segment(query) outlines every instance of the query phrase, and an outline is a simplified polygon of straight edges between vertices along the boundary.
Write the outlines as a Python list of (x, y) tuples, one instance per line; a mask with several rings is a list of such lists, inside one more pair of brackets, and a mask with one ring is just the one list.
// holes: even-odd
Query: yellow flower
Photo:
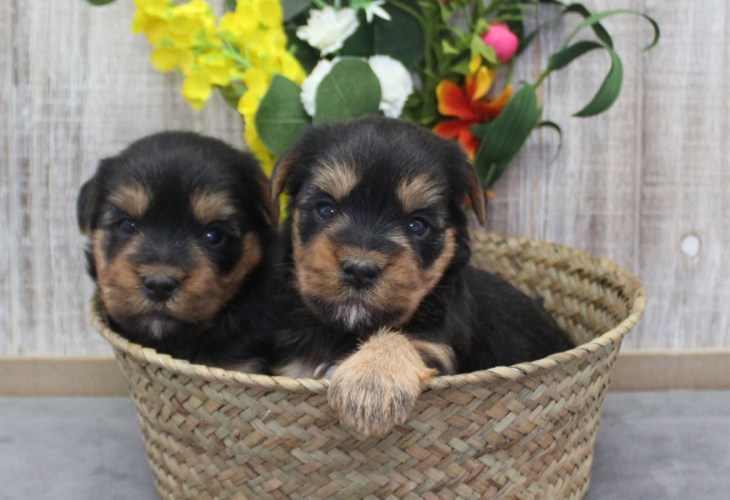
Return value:
[(277, 0), (255, 0), (255, 8), (258, 21), (267, 28), (280, 28), (283, 21), (283, 14), (280, 2)]
[(246, 122), (244, 136), (244, 138), (250, 150), (260, 162), (263, 170), (267, 176), (271, 177), (275, 163), (276, 158), (270, 153), (259, 138), (252, 120)]
[(259, 137), (255, 127), (255, 118), (258, 107), (269, 86), (272, 75), (268, 75), (259, 68), (253, 67), (246, 70), (243, 74), (243, 80), (246, 85), (247, 89), (240, 98), (237, 109), (244, 119), (246, 125), (245, 130), (244, 137), (250, 149), (259, 160), (267, 174), (271, 173), (274, 163), (274, 157), (268, 151)]
[(260, 96), (263, 97), (269, 84), (272, 75), (267, 75), (261, 68), (253, 67), (246, 70), (243, 74), (243, 80), (247, 87), (248, 91)]
[(302, 83), (306, 77), (306, 74), (299, 62), (291, 53), (286, 52), (281, 55), (280, 65), (281, 69), (281, 74), (298, 84)]
[(201, 35), (206, 37), (214, 35), (215, 29), (215, 17), (211, 10), (210, 5), (203, 0), (193, 0), (188, 3), (171, 8), (171, 17), (169, 23), (169, 30), (167, 33), (168, 40), (178, 47), (192, 47), (200, 41)]
[(206, 0), (193, 0), (178, 5), (171, 0), (133, 0), (137, 8), (132, 26), (133, 32), (144, 32), (153, 47), (151, 61), (155, 68), (164, 72), (179, 70), (185, 77), (181, 91), (183, 96), (195, 110), (200, 109), (210, 97), (213, 87), (225, 87), (235, 81), (244, 83), (245, 88), (237, 107), (246, 124), (245, 139), (251, 150), (262, 163), (267, 173), (271, 172), (275, 159), (260, 140), (255, 127), (256, 112), (269, 87), (274, 74), (280, 74), (299, 84), (305, 79), (306, 73), (287, 47), (288, 41), (283, 28), (283, 12), (279, 0), (238, 0), (235, 10), (222, 15), (216, 28), (216, 18)]
[(168, 72), (173, 70), (178, 66), (179, 62), (178, 51), (174, 49), (160, 47), (156, 49), (151, 53), (150, 58), (153, 65), (156, 69), (162, 72)]
[(188, 76), (184, 81), (181, 92), (183, 96), (195, 110), (200, 110), (211, 95), (212, 87), (209, 80), (204, 74), (199, 73), (195, 73)]
[(212, 84), (222, 87), (228, 85), (231, 81), (231, 76), (235, 69), (235, 63), (230, 59), (218, 52), (210, 51), (197, 57), (196, 61), (202, 73), (205, 73)]
[(131, 29), (133, 33), (145, 33), (152, 44), (157, 45), (164, 34), (167, 23), (168, 12), (173, 0), (134, 0), (137, 9), (134, 15)]
[(256, 31), (258, 27), (258, 21), (255, 14), (254, 6), (250, 2), (242, 1), (238, 1), (235, 11), (229, 12), (222, 16), (219, 23), (219, 30), (223, 32), (227, 32), (237, 39), (250, 35)]

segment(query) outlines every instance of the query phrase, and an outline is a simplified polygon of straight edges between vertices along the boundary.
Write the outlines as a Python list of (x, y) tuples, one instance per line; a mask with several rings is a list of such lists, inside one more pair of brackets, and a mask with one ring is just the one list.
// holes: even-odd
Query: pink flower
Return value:
[(503, 63), (507, 63), (514, 55), (518, 49), (519, 41), (517, 36), (511, 32), (506, 24), (500, 23), (496, 23), (491, 25), (490, 29), (483, 35), (482, 39), (485, 44), (491, 46), (495, 51), (497, 59)]

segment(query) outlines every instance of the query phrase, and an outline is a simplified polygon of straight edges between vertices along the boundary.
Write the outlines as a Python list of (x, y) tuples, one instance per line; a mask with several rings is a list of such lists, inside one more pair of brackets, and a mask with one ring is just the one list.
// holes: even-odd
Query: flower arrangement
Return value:
[[(593, 98), (575, 116), (594, 116), (607, 110), (620, 95), (623, 73), (621, 59), (602, 20), (615, 15), (640, 15), (650, 23), (655, 33), (646, 51), (659, 41), (658, 23), (644, 13), (622, 9), (592, 13), (584, 4), (546, 0), (225, 0), (219, 17), (206, 0), (133, 0), (136, 10), (131, 31), (145, 34), (152, 47), (151, 63), (162, 72), (177, 71), (183, 75), (182, 96), (196, 109), (202, 108), (216, 88), (244, 118), (246, 143), (270, 174), (275, 161), (307, 127), (378, 113), (410, 120), (446, 138), (457, 140), (464, 147), (488, 190), (500, 177), (534, 128), (548, 126), (560, 132), (559, 125), (543, 119), (536, 90), (546, 78), (587, 53), (601, 49), (610, 56), (611, 66)], [(557, 19), (574, 14), (580, 20), (534, 82), (512, 82), (513, 67), (540, 31), (554, 26)], [(553, 17), (528, 31), (530, 16), (543, 7)], [(114, 0), (87, 0), (94, 4), (106, 4)]]

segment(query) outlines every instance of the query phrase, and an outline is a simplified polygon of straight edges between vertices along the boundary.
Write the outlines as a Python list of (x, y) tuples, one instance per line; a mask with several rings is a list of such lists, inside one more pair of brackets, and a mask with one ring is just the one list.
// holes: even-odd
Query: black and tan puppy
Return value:
[(258, 371), (263, 369), (259, 361), (267, 356), (267, 341), (257, 323), (267, 321), (266, 292), (270, 250), (275, 238), (273, 206), (270, 201), (269, 183), (254, 158), (218, 140), (187, 132), (165, 132), (139, 139), (117, 156), (102, 160), (95, 175), (82, 187), (76, 203), (79, 229), (90, 238), (87, 252), (89, 272), (97, 284), (99, 296), (112, 326), (129, 339), (171, 355), (191, 361)]
[(274, 198), (286, 190), (292, 197), (284, 230), (284, 268), (290, 287), (280, 297), (286, 304), (288, 323), (280, 328), (275, 372), (297, 376), (320, 376), (331, 373), (329, 398), (342, 423), (369, 434), (384, 434), (394, 425), (405, 421), (425, 384), (436, 374), (450, 374), (533, 360), (572, 347), (565, 334), (535, 302), (498, 277), (469, 266), (470, 254), (467, 219), (460, 206), (468, 194), (479, 221), (484, 222), (484, 202), (478, 178), (457, 144), (443, 140), (414, 124), (382, 118), (367, 118), (341, 125), (309, 129), (276, 168), (272, 185)]

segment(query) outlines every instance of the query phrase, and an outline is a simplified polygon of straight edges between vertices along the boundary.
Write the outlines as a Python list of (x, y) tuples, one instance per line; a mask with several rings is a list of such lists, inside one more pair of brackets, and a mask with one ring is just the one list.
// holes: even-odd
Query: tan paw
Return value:
[(401, 333), (390, 331), (381, 331), (363, 344), (353, 355), (345, 359), (334, 371), (328, 393), (329, 403), (338, 415), (341, 424), (367, 435), (380, 436), (387, 434), (394, 426), (406, 422), (412, 411), (416, 400), (429, 380), (437, 374), (435, 370), (428, 368), (424, 363), (412, 343)]

